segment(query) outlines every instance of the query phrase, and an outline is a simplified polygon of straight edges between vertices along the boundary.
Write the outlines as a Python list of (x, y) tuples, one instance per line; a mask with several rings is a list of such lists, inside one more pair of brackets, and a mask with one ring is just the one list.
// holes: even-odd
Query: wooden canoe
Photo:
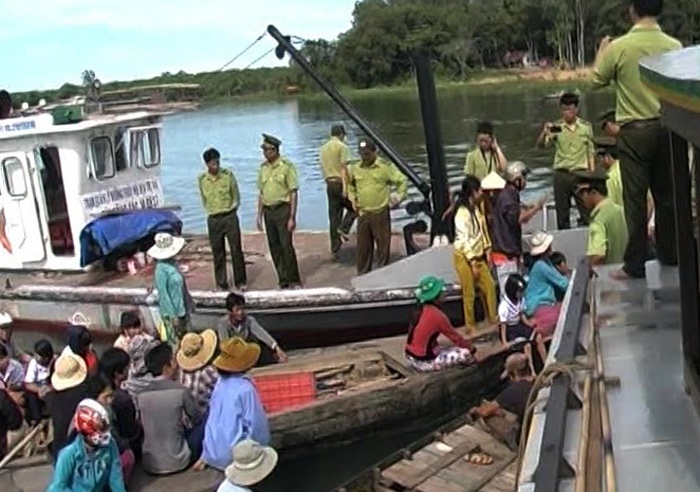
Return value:
[(271, 414), (270, 419), (273, 446), (288, 453), (295, 451), (305, 453), (317, 447), (338, 445), (374, 436), (424, 427), (429, 423), (439, 424), (452, 420), (483, 399), (494, 395), (503, 386), (500, 378), (506, 353), (501, 351), (472, 367), (456, 368), (433, 373), (415, 373), (382, 350), (359, 353), (345, 352), (314, 357), (307, 361), (295, 362), (254, 371), (253, 378), (264, 375), (306, 372), (312, 372), (318, 388), (315, 399), (299, 406)]
[[(517, 450), (508, 446), (487, 427), (479, 424), (472, 425), (469, 419), (462, 416), (439, 430), (400, 450), (336, 488), (333, 492), (392, 492), (399, 491), (422, 492), (512, 492), (515, 488), (517, 465)], [(482, 463), (474, 462), (481, 459)]]

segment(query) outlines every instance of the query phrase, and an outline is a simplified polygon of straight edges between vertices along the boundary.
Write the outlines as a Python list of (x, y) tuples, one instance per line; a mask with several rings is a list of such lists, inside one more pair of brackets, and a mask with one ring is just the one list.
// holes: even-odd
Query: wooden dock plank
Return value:
[(483, 487), (480, 492), (513, 492), (516, 486), (515, 477), (517, 470), (517, 461), (515, 461)]

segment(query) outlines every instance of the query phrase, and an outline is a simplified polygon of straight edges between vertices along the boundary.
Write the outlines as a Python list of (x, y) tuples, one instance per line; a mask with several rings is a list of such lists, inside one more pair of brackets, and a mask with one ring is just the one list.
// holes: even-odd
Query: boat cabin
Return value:
[(161, 154), (160, 139), (160, 116), (146, 111), (115, 115), (96, 115), (81, 119), (46, 113), (33, 116), (0, 120), (0, 228), (4, 227), (4, 239), (0, 245), (0, 270), (39, 270), (72, 271), (82, 270), (80, 263), (80, 235), (85, 225), (102, 214), (122, 210), (159, 207), (164, 204), (160, 175)]

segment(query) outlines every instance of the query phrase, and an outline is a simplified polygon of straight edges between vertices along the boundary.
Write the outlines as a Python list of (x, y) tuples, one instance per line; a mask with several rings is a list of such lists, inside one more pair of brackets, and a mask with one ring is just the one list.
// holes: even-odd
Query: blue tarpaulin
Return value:
[(86, 225), (81, 232), (80, 236), (81, 250), (81, 266), (86, 266), (96, 261), (104, 258), (117, 251), (134, 247), (147, 238), (151, 238), (156, 232), (167, 232), (180, 235), (182, 228), (182, 222), (172, 211), (164, 210), (149, 209), (147, 210), (132, 210), (121, 213), (112, 214), (95, 219)]

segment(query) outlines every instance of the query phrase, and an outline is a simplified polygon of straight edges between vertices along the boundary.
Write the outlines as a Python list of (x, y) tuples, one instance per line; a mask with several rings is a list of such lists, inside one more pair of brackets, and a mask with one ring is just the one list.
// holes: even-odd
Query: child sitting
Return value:
[(130, 340), (135, 336), (143, 334), (143, 331), (140, 317), (138, 311), (132, 310), (130, 311), (126, 311), (121, 314), (120, 321), (120, 325), (121, 333), (114, 343), (113, 346), (128, 352), (128, 345)]
[(25, 375), (25, 396), (27, 408), (27, 422), (32, 426), (38, 424), (41, 419), (43, 406), (43, 400), (46, 394), (51, 390), (50, 379), (55, 359), (54, 349), (51, 343), (46, 339), (41, 339), (34, 344), (34, 356), (29, 363)]
[(534, 341), (543, 364), (547, 357), (547, 353), (542, 337), (534, 329), (535, 325), (525, 316), (524, 293), (526, 285), (524, 278), (518, 274), (510, 274), (505, 283), (505, 294), (499, 305), (498, 311), (500, 323), (499, 327), (501, 344), (508, 345), (527, 342), (523, 350), (530, 360), (530, 369), (535, 374), (531, 353), (531, 345)]
[(94, 400), (86, 399), (78, 404), (74, 417), (74, 425), (78, 435), (71, 443), (60, 451), (56, 464), (52, 480), (46, 492), (100, 492), (108, 489), (112, 492), (126, 492), (121, 469), (117, 445), (110, 432), (109, 416), (104, 407)]
[[(558, 251), (551, 253), (550, 260), (553, 266), (563, 275), (567, 277), (571, 277), (572, 272), (568, 266), (566, 256), (562, 253)], [(565, 295), (565, 291), (555, 290), (555, 297), (558, 302), (562, 302)]]

